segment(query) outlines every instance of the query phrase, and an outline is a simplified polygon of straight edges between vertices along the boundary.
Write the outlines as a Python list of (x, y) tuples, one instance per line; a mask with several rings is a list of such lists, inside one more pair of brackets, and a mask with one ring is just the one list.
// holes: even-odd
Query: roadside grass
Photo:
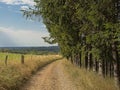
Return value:
[(96, 73), (92, 71), (88, 71), (82, 68), (81, 69), (78, 67), (72, 64), (70, 63), (72, 62), (70, 62), (65, 59), (63, 62), (63, 63), (65, 70), (67, 73), (69, 77), (73, 82), (76, 86), (78, 90), (117, 90), (114, 84), (114, 80), (108, 77), (106, 78), (104, 78), (100, 76)]
[(57, 59), (61, 58), (61, 56), (57, 55), (25, 55), (25, 63), (23, 64), (21, 64), (21, 55), (19, 54), (8, 54), (8, 63), (6, 67), (5, 63), (5, 59), (6, 53), (0, 53), (0, 90), (19, 90), (19, 87), (23, 85), (31, 76), (33, 74), (40, 68), (56, 60)]

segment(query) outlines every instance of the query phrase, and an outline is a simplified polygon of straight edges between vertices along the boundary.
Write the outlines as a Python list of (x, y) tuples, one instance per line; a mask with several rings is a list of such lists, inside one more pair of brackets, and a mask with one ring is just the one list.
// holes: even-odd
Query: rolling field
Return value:
[[(35, 73), (38, 69), (56, 60), (57, 59), (58, 59), (62, 57), (58, 55), (24, 55), (24, 64), (21, 63), (21, 55), (19, 54), (14, 54), (0, 53), (0, 90), (18, 90), (21, 85), (29, 79), (31, 75)], [(6, 55), (8, 55), (7, 61), (6, 59)]]

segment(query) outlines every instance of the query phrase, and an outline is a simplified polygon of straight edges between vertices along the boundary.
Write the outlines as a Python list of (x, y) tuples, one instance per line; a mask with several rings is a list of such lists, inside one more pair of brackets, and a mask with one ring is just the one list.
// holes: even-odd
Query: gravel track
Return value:
[(29, 81), (20, 89), (23, 90), (77, 90), (71, 80), (69, 79), (67, 74), (65, 73), (63, 63), (62, 65), (62, 60), (57, 60), (59, 61), (56, 61), (48, 65), (37, 72), (30, 80), (31, 81)]

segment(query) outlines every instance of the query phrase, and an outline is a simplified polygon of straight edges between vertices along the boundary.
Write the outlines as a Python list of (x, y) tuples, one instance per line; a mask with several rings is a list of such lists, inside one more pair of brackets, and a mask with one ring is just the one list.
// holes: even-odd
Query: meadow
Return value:
[[(21, 54), (17, 54), (5, 53), (0, 53), (0, 90), (19, 90), (19, 87), (23, 85), (37, 70), (46, 65), (56, 60), (61, 58), (61, 56), (57, 55), (31, 55), (27, 54), (29, 55), (24, 55), (24, 63), (21, 63)], [(6, 61), (6, 57), (8, 54), (8, 56)]]

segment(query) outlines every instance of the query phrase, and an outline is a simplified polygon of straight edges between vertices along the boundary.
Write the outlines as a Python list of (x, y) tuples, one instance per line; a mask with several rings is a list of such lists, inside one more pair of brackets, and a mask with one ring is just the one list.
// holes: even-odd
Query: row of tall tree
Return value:
[(115, 82), (117, 86), (120, 86), (120, 65), (119, 67), (120, 61), (119, 55), (120, 35), (120, 24), (119, 20), (120, 16), (120, 0), (34, 0), (36, 3), (34, 8), (31, 8), (23, 13), (28, 17), (37, 17), (38, 19), (42, 16), (43, 17), (43, 21), (45, 24), (50, 34), (50, 37), (46, 37), (44, 38), (46, 42), (53, 43), (58, 43), (59, 46), (62, 54), (65, 57), (73, 63), (81, 67), (83, 66), (84, 67), (89, 70), (92, 69), (105, 77), (109, 74), (110, 76), (115, 78)]

